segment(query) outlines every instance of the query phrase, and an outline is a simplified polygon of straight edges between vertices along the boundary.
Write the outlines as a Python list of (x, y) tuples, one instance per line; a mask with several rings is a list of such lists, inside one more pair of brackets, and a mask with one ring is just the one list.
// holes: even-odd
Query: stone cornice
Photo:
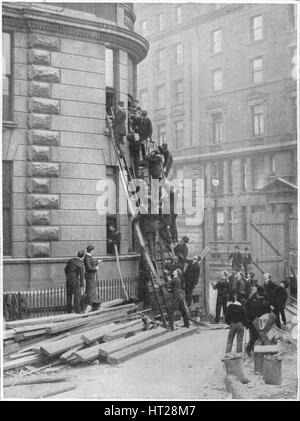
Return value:
[(96, 42), (100, 42), (112, 48), (120, 48), (126, 50), (136, 63), (140, 62), (146, 57), (149, 47), (148, 42), (140, 35), (132, 31), (114, 24), (103, 23), (101, 19), (87, 19), (85, 15), (83, 19), (77, 17), (48, 11), (27, 7), (15, 7), (7, 4), (2, 6), (2, 24), (4, 29), (12, 29), (29, 32), (34, 31), (40, 31), (49, 34), (53, 33), (58, 34), (75, 39), (84, 39)]

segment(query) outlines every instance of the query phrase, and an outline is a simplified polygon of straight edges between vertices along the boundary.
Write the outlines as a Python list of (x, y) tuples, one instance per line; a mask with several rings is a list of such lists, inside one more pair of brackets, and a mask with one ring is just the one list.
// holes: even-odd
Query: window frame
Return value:
[[(146, 36), (147, 30), (147, 19), (142, 19), (139, 24), (140, 33), (144, 36), (145, 34)], [(143, 24), (145, 24), (145, 28), (143, 28)]]
[[(173, 53), (173, 65), (175, 66), (179, 66), (183, 65), (184, 61), (184, 46), (182, 42), (178, 43), (176, 43), (173, 48), (174, 48)], [(179, 47), (181, 47), (182, 50), (180, 54), (177, 49)], [(181, 60), (178, 60), (179, 57), (181, 57)]]
[[(166, 60), (165, 53), (165, 48), (161, 48), (157, 50), (156, 51), (154, 57), (154, 67), (155, 73), (158, 73), (164, 70), (165, 69), (164, 64), (165, 66), (165, 58)], [(160, 55), (162, 52), (162, 57), (160, 57)]]
[[(165, 94), (166, 96), (165, 88), (166, 90), (165, 83), (162, 83), (155, 86), (155, 109), (158, 110), (165, 108), (166, 104), (166, 99)], [(161, 105), (159, 102), (159, 97), (158, 93), (160, 88), (162, 88), (164, 93), (163, 98), (163, 102)]]
[[(264, 39), (263, 20), (263, 15), (261, 14), (260, 14), (250, 17), (250, 38), (251, 42), (259, 42), (263, 40)], [(261, 18), (261, 26), (257, 28), (254, 27), (254, 22), (256, 18), (260, 18), (259, 17)], [(255, 30), (256, 32), (259, 28), (261, 31), (261, 38), (256, 39), (255, 36)]]
[(164, 13), (162, 12), (160, 12), (155, 15), (156, 26), (156, 30), (159, 32), (163, 31), (165, 29), (164, 20)]
[[(211, 53), (212, 55), (216, 55), (222, 53), (222, 30), (223, 29), (219, 28), (212, 31), (211, 32)], [(220, 34), (220, 39), (219, 43), (216, 42), (214, 38), (214, 36), (218, 31)], [(216, 51), (215, 50), (215, 46), (218, 44), (220, 44), (220, 50)]]
[[(251, 59), (250, 60), (251, 81), (252, 84), (255, 84), (262, 83), (264, 78), (264, 63), (263, 56), (258, 56)], [(254, 63), (259, 60), (261, 60), (261, 67), (258, 67), (255, 71), (254, 67)], [(259, 74), (257, 73), (261, 74), (261, 79), (256, 81), (255, 80), (255, 74)]]
[(248, 241), (248, 211), (247, 206), (241, 206), (241, 229), (242, 241)]
[[(162, 143), (166, 143), (166, 124), (164, 123), (162, 123), (157, 125), (157, 139), (159, 144), (161, 145)], [(160, 128), (163, 127), (164, 127), (164, 132), (163, 131), (162, 133), (164, 133), (164, 138), (161, 142), (161, 140), (160, 136), (161, 136), (161, 131)]]
[[(177, 105), (185, 103), (184, 102), (184, 91), (183, 78), (181, 78), (173, 81), (173, 91), (173, 105)], [(182, 89), (180, 93), (180, 90), (179, 92), (177, 88), (180, 83), (181, 83)], [(180, 99), (180, 95), (181, 93), (181, 101)], [(179, 100), (178, 98), (179, 95)]]
[[(212, 90), (213, 94), (222, 92), (223, 90), (223, 72), (221, 68), (217, 68), (212, 70)], [(220, 86), (221, 86), (220, 89), (216, 89), (215, 82), (215, 75), (218, 71), (219, 72), (221, 76), (220, 81), (221, 81)]]
[[(218, 242), (219, 241), (225, 241), (225, 214), (224, 207), (214, 207), (214, 241)], [(222, 237), (218, 237), (218, 227), (220, 227), (221, 226), (223, 230), (223, 235)], [(221, 212), (223, 216), (223, 222), (218, 222), (218, 214)]]
[(229, 241), (234, 241), (234, 223), (232, 222), (234, 219), (234, 209), (231, 205), (231, 207), (228, 207), (228, 233)]
[(176, 6), (176, 23), (178, 24), (182, 24), (183, 21), (182, 16), (182, 5), (178, 6)]
[[(257, 168), (255, 168), (255, 164), (256, 164), (261, 160), (263, 168), (263, 171), (265, 166), (264, 156), (259, 155), (255, 155), (257, 156), (252, 157), (252, 166), (251, 164), (252, 170), (252, 181), (253, 191), (257, 191), (261, 189), (261, 187), (257, 187), (257, 184), (259, 184), (259, 183), (255, 183), (255, 181), (259, 182), (259, 177), (257, 177), (261, 174), (265, 174), (264, 171), (261, 173), (257, 171)], [(256, 176), (257, 178), (257, 179), (255, 178)]]
[[(252, 137), (260, 137), (265, 135), (265, 118), (264, 105), (262, 104), (256, 104), (251, 106), (251, 116), (252, 122), (251, 133)], [(255, 117), (261, 115), (262, 117), (262, 121), (260, 118), (259, 123), (259, 133), (256, 133), (255, 130), (256, 125), (255, 121)], [(262, 111), (263, 112), (259, 114), (254, 112), (255, 108), (258, 108), (256, 107), (261, 107)], [(263, 129), (261, 132), (261, 120), (262, 122)]]
[(288, 4), (288, 19), (289, 27), (290, 31), (296, 31), (297, 29), (297, 8), (297, 4)]
[[(211, 114), (211, 121), (212, 131), (212, 135), (211, 140), (212, 138), (212, 144), (215, 145), (221, 144), (224, 140), (224, 114), (221, 112), (215, 112)], [(216, 132), (220, 135), (221, 134), (220, 138), (217, 140), (216, 141), (215, 134), (216, 134), (215, 127), (215, 123), (219, 123), (217, 122), (221, 122), (221, 130), (219, 130)], [(221, 116), (221, 119), (219, 120), (215, 120), (214, 117), (216, 116)]]
[[(8, 122), (13, 122), (14, 120), (14, 100), (13, 96), (14, 74), (14, 58), (13, 54), (14, 48), (14, 32), (12, 31), (6, 30), (2, 30), (2, 37), (4, 33), (9, 34), (10, 38), (10, 50), (9, 48), (10, 56), (10, 74), (8, 77), (5, 73), (5, 75), (8, 79), (8, 85), (9, 83), (8, 92), (9, 103), (8, 106), (9, 107), (8, 114), (8, 119), (4, 119), (3, 117), (4, 107), (2, 110), (2, 119), (3, 123)], [(2, 108), (3, 106), (3, 88), (2, 90)], [(2, 38), (2, 43), (3, 43), (3, 39)]]
[(241, 191), (244, 193), (248, 191), (247, 180), (247, 161), (244, 157), (242, 160), (241, 158)]
[[(176, 119), (173, 124), (174, 130), (174, 145), (176, 149), (181, 149), (183, 146), (184, 148), (184, 120), (182, 119)], [(180, 143), (182, 144), (178, 145), (178, 139), (177, 134), (178, 132), (182, 132), (182, 138)], [(182, 124), (182, 128), (181, 130), (177, 130), (177, 126), (180, 122)]]

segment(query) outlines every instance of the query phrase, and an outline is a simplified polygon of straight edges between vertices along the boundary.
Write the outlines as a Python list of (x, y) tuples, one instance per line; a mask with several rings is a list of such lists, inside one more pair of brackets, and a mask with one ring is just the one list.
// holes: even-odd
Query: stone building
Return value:
[[(297, 5), (293, 4), (155, 4), (155, 14), (152, 4), (140, 4), (136, 6), (137, 29), (150, 43), (149, 55), (138, 67), (138, 96), (143, 107), (148, 109), (153, 121), (155, 137), (161, 142), (166, 141), (174, 154), (176, 174), (185, 178), (203, 178), (205, 185), (205, 217), (203, 225), (198, 227), (180, 225), (181, 232), (190, 236), (190, 253), (200, 250), (207, 244), (210, 248), (210, 268), (219, 271), (227, 262), (228, 254), (236, 242), (242, 249), (247, 245), (263, 271), (270, 271), (277, 282), (282, 278), (284, 266), (282, 259), (253, 227), (250, 220), (259, 224), (259, 229), (276, 249), (296, 267), (297, 243), (296, 239), (297, 215), (297, 86), (294, 74), (296, 70), (295, 61), (297, 46)], [(259, 270), (253, 267), (259, 276)]]
[[(107, 216), (101, 215), (95, 210), (98, 196), (97, 182), (106, 178), (115, 180), (118, 194), (122, 194), (118, 186), (118, 176), (115, 155), (110, 143), (105, 117), (107, 107), (115, 106), (119, 100), (126, 101), (136, 94), (136, 66), (147, 55), (148, 43), (143, 37), (134, 32), (135, 15), (131, 3), (13, 3), (2, 3), (3, 55), (3, 213), (4, 291), (31, 289), (54, 286), (64, 281), (64, 267), (66, 260), (91, 243), (95, 246), (96, 255), (103, 258), (104, 264), (100, 274), (101, 278), (118, 276), (116, 265), (111, 265), (115, 258), (106, 255), (106, 232)], [(110, 217), (115, 219), (121, 231), (121, 264), (124, 275), (133, 276), (137, 274), (138, 256), (132, 252), (131, 232), (127, 215), (117, 215), (118, 209)]]

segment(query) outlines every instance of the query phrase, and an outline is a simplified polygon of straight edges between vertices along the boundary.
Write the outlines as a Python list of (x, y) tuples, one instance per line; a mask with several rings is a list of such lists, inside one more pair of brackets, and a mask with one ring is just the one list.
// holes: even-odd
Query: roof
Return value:
[(279, 178), (275, 178), (264, 186), (264, 187), (260, 190), (264, 192), (271, 191), (274, 186), (275, 188), (275, 185), (280, 185), (278, 186), (284, 187), (291, 191), (297, 192), (298, 188), (297, 186), (282, 178), (278, 177)]

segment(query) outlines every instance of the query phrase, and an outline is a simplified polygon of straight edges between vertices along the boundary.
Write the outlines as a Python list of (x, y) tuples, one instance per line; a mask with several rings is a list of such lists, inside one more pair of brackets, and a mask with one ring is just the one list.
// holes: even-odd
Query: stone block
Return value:
[(39, 98), (35, 97), (29, 99), (29, 111), (34, 113), (49, 114), (59, 114), (60, 112), (60, 102), (59, 100), (44, 98)]
[(28, 56), (28, 60), (30, 64), (46, 65), (50, 65), (51, 64), (51, 60), (50, 51), (43, 50), (39, 49), (30, 49), (29, 52)]
[(50, 193), (50, 179), (48, 178), (31, 178), (27, 180), (27, 191), (31, 193), (46, 193), (46, 194)]
[(51, 86), (50, 83), (45, 82), (41, 82), (31, 81), (29, 85), (29, 94), (30, 96), (43, 97), (47, 98), (50, 97), (51, 90)]
[(59, 143), (59, 132), (55, 131), (39, 130), (29, 130), (28, 135), (28, 140), (29, 144), (37, 144), (42, 145), (57, 146)]
[(59, 51), (60, 49), (60, 39), (56, 37), (51, 36), (47, 36), (36, 33), (31, 33), (29, 37), (29, 46), (35, 48), (44, 49), (54, 51)]
[(50, 147), (48, 146), (33, 145), (29, 146), (27, 150), (28, 160), (33, 161), (40, 161), (49, 162), (50, 160)]
[(49, 257), (50, 255), (50, 243), (32, 243), (28, 244), (28, 257), (33, 258), (45, 257)]
[(33, 177), (59, 177), (60, 168), (59, 163), (34, 162), (30, 162), (29, 164), (28, 162), (28, 176)]
[(41, 241), (59, 241), (60, 237), (60, 229), (59, 227), (49, 226), (32, 226), (28, 228), (28, 239), (30, 242)]
[(45, 66), (31, 65), (28, 70), (28, 76), (30, 80), (34, 80), (46, 82), (59, 83), (60, 81), (60, 73), (59, 69), (51, 67)]
[(100, 59), (88, 57), (82, 57), (81, 55), (69, 54), (65, 54), (54, 52), (51, 55), (51, 62), (52, 66), (60, 68), (64, 68), (66, 69), (84, 71), (91, 72), (99, 74), (103, 74), (103, 69), (105, 69), (105, 59)]
[(27, 212), (27, 224), (30, 225), (37, 225), (41, 226), (50, 225), (50, 220), (51, 216), (50, 211), (46, 210), (35, 210)]
[(59, 195), (52, 194), (31, 194), (27, 196), (27, 207), (30, 209), (58, 209), (59, 203)]
[(45, 130), (50, 129), (51, 125), (51, 117), (50, 115), (40, 114), (35, 114), (31, 113), (28, 117), (28, 125), (30, 129), (43, 129)]

